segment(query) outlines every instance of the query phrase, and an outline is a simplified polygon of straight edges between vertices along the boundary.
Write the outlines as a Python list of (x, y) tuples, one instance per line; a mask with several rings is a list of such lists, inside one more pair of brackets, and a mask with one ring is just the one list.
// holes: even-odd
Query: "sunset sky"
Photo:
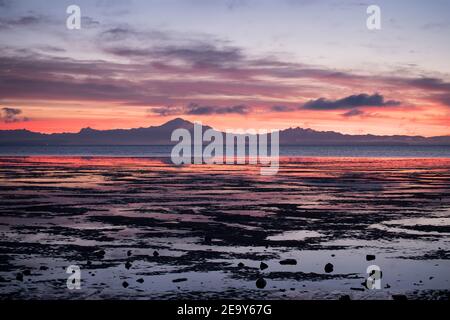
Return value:
[[(232, 128), (256, 128), (271, 129), (297, 127), (356, 134), (450, 135), (450, 1), (425, 1), (403, 0), (390, 1), (236, 0), (180, 0), (140, 1), (134, 0), (44, 1), (0, 0), (0, 129), (26, 129), (42, 132), (77, 132), (84, 127), (99, 129), (144, 127), (161, 124), (176, 117), (202, 122), (221, 130)], [(81, 31), (66, 29), (66, 7), (72, 4), (80, 5), (82, 17)], [(366, 26), (366, 9), (371, 3), (381, 7), (382, 30), (368, 30)]]

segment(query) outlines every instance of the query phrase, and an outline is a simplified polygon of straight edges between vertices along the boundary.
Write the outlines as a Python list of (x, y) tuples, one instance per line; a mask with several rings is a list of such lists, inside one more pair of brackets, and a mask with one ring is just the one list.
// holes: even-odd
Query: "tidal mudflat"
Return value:
[[(2, 157), (0, 161), (0, 299), (203, 299), (216, 298), (293, 299), (388, 299), (401, 296), (411, 299), (449, 299), (450, 293), (450, 159), (300, 158), (282, 158), (277, 176), (261, 176), (256, 165), (196, 165), (176, 167), (167, 159), (148, 158)], [(370, 290), (365, 287), (366, 268), (376, 264), (382, 269), (381, 290)], [(66, 267), (77, 264), (81, 269), (81, 290), (68, 290)]]

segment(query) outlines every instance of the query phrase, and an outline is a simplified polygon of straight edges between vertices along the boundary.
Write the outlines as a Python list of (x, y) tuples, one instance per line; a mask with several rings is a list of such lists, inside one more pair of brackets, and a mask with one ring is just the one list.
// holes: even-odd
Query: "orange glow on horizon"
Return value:
[[(54, 101), (40, 101), (33, 104), (23, 101), (15, 101), (6, 105), (19, 108), (23, 111), (23, 116), (30, 120), (5, 123), (0, 123), (0, 130), (26, 129), (31, 131), (45, 133), (79, 132), (83, 128), (90, 128), (99, 130), (120, 129), (127, 129), (143, 127), (158, 126), (177, 117), (193, 122), (198, 121), (221, 131), (241, 129), (254, 129), (277, 130), (300, 127), (305, 129), (309, 128), (318, 131), (333, 131), (346, 134), (403, 135), (439, 136), (450, 135), (450, 111), (448, 107), (422, 101), (426, 107), (419, 108), (405, 104), (394, 108), (380, 107), (362, 107), (362, 114), (350, 117), (343, 116), (347, 109), (322, 111), (312, 110), (298, 110), (287, 112), (271, 112), (268, 105), (255, 107), (247, 114), (219, 114), (195, 116), (191, 115), (177, 115), (163, 116), (152, 114), (147, 107), (139, 106), (124, 106), (120, 104), (105, 104), (100, 102)], [(19, 107), (27, 104), (29, 107)]]

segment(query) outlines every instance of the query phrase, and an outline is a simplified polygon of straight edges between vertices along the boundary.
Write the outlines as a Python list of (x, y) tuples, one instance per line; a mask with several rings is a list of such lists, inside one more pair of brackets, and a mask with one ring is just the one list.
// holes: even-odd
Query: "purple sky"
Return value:
[[(2, 108), (2, 128), (26, 128), (49, 132), (76, 131), (85, 126), (102, 128), (142, 126), (159, 123), (176, 115), (205, 121), (220, 128), (234, 125), (258, 127), (274, 127), (299, 126), (353, 133), (449, 134), (450, 112), (450, 42), (448, 36), (450, 29), (450, 1), (378, 1), (246, 0), (212, 1), (206, 0), (154, 1), (110, 0), (86, 1), (42, 1), (0, 0), (0, 104)], [(371, 3), (381, 6), (382, 29), (374, 32), (366, 28), (366, 9)], [(67, 5), (80, 5), (83, 19), (81, 30), (68, 30), (65, 26)]]

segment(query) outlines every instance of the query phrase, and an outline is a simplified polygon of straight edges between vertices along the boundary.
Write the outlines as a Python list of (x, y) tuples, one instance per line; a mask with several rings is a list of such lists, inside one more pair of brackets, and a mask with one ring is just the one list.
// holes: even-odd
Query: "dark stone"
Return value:
[(40, 266), (40, 270), (43, 271), (50, 269), (46, 266)]
[(23, 273), (23, 275), (28, 276), (32, 275), (31, 274), (31, 271), (27, 269), (28, 270), (24, 270)]
[(18, 273), (16, 276), (16, 280), (21, 281), (23, 281), (23, 274), (22, 273)]
[(263, 270), (267, 269), (268, 267), (268, 265), (266, 263), (262, 262), (260, 264), (260, 269)]
[(130, 269), (132, 265), (132, 263), (128, 261), (127, 261), (125, 265), (126, 270), (127, 269)]
[(126, 288), (130, 285), (125, 281), (122, 283), (122, 285), (125, 289)]
[(388, 284), (386, 284), (385, 287), (385, 289), (388, 289), (392, 287)]
[(156, 251), (154, 251), (153, 254), (154, 257), (158, 257), (159, 255), (160, 254)]
[(95, 252), (96, 255), (100, 257), (105, 257), (103, 256), (107, 253), (103, 250), (98, 250), (100, 251)]
[(370, 255), (366, 255), (366, 260), (369, 261), (375, 260), (376, 256), (375, 258), (375, 255), (372, 255), (368, 254)]
[(242, 268), (243, 267), (245, 266), (244, 263), (240, 262), (239, 264), (238, 262), (238, 267)]
[(138, 283), (144, 283), (144, 279), (142, 278), (140, 278), (136, 280)]
[(326, 273), (330, 273), (333, 272), (334, 268), (333, 264), (329, 263), (327, 263), (324, 268), (324, 269)]
[(183, 282), (187, 281), (187, 278), (180, 278), (172, 280), (172, 282), (176, 283)]
[(261, 277), (256, 280), (256, 286), (258, 289), (262, 289), (266, 287), (267, 283), (265, 279)]
[(132, 254), (132, 251), (130, 250), (127, 251), (127, 255), (129, 258)]
[(298, 262), (294, 259), (283, 259), (285, 260), (281, 260), (279, 263), (282, 265), (296, 265), (297, 263)]

